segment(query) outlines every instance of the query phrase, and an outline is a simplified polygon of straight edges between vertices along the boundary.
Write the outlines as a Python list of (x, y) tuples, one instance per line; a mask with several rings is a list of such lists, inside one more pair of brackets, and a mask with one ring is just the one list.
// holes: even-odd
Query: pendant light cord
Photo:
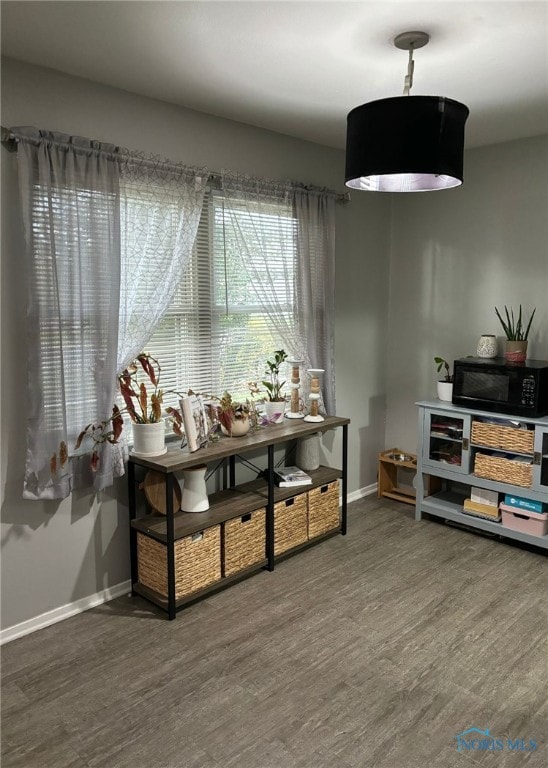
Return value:
[(403, 95), (408, 96), (412, 87), (413, 83), (414, 64), (413, 55), (413, 45), (411, 44), (409, 48), (409, 53), (407, 75), (405, 76), (404, 83)]

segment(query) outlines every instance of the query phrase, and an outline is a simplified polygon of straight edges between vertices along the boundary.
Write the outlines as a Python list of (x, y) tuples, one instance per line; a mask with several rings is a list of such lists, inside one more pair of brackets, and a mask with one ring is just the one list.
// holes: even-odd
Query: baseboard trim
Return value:
[(358, 500), (362, 498), (377, 493), (377, 482), (369, 485), (347, 494), (347, 502), (350, 503)]
[(131, 590), (131, 581), (128, 580), (119, 584), (42, 614), (13, 626), (0, 631), (0, 645), (4, 644), (34, 632), (116, 598), (128, 594)]
[[(46, 627), (121, 596), (128, 594), (131, 590), (131, 581), (127, 580), (115, 586), (52, 610), (0, 631), (0, 646)], [(347, 504), (373, 494), (377, 492), (377, 482), (347, 494)]]

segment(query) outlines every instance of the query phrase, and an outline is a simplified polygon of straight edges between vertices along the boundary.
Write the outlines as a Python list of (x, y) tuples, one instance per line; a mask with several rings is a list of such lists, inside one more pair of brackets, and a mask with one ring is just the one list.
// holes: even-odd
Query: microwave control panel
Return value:
[(528, 376), (523, 379), (522, 385), (521, 400), (521, 404), (528, 407), (533, 407), (535, 403), (535, 380), (533, 376)]

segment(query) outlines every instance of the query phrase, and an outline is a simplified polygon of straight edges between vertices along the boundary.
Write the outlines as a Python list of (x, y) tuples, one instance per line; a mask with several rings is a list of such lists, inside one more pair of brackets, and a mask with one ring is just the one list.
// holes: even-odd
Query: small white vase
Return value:
[(445, 402), (452, 402), (453, 382), (437, 381), (437, 389), (438, 399)]
[(482, 334), (478, 340), (476, 353), (478, 358), (485, 358), (487, 359), (496, 358), (497, 354), (497, 340), (495, 335), (491, 334)]
[(181, 503), (181, 510), (185, 512), (203, 512), (209, 509), (209, 505), (205, 477), (207, 465), (200, 465), (183, 471), (183, 487)]
[(133, 439), (133, 453), (141, 457), (151, 457), (161, 455), (167, 452), (167, 448), (165, 444), (165, 423), (162, 419), (161, 422), (140, 424), (138, 423), (132, 423)]

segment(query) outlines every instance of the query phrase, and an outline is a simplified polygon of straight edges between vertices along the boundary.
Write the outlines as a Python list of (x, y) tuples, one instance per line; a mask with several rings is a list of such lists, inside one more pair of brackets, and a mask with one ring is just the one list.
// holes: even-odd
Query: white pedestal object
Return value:
[(287, 360), (288, 365), (290, 365), (292, 369), (292, 374), (290, 383), (288, 385), (291, 391), (290, 410), (285, 415), (286, 418), (295, 419), (299, 419), (304, 418), (304, 414), (301, 410), (300, 405), (300, 374), (299, 370), (304, 361), (302, 360)]
[(324, 421), (324, 417), (319, 412), (320, 388), (320, 376), (324, 373), (324, 369), (307, 369), (311, 377), (311, 384), (309, 396), (310, 404), (310, 409), (308, 414), (304, 418), (305, 421), (310, 422), (320, 422)]

